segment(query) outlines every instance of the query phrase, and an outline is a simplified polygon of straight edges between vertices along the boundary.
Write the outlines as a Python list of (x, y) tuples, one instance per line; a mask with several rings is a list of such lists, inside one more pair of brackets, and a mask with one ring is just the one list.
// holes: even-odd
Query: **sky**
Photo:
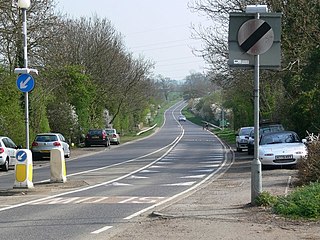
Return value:
[(101, 18), (105, 18), (109, 19), (114, 27), (123, 37), (124, 43), (128, 50), (137, 58), (141, 56), (155, 63), (154, 74), (169, 78), (175, 80), (182, 80), (191, 73), (198, 72), (205, 73), (206, 65), (202, 58), (198, 57), (193, 54), (193, 49), (201, 49), (201, 41), (193, 39), (191, 27), (193, 23), (196, 27), (200, 24), (204, 25), (208, 24), (206, 19), (193, 12), (188, 7), (188, 0), (94, 0), (56, 0), (58, 10), (69, 15), (69, 17), (76, 18), (83, 16), (86, 17), (91, 17), (95, 14)]

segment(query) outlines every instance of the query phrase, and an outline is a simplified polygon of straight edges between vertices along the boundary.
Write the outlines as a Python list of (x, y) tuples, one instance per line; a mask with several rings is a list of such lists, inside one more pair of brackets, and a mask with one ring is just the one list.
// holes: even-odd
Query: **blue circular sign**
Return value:
[(34, 89), (35, 82), (33, 78), (30, 74), (23, 74), (19, 76), (16, 83), (19, 90), (23, 92), (28, 92)]
[(27, 152), (26, 152), (22, 150), (21, 150), (17, 152), (16, 155), (16, 159), (20, 162), (24, 162), (27, 158)]

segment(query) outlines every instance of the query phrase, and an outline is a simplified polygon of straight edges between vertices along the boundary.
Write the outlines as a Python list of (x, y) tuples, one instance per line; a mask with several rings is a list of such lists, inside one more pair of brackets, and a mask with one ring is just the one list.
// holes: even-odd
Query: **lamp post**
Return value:
[[(18, 7), (21, 8), (22, 12), (23, 20), (23, 27), (22, 31), (23, 35), (23, 42), (24, 62), (24, 68), (27, 69), (28, 69), (28, 65), (27, 48), (27, 21), (26, 14), (27, 10), (30, 6), (30, 0), (18, 0)], [(25, 128), (26, 134), (26, 149), (29, 149), (29, 107), (28, 92), (25, 92), (25, 120), (26, 130)]]
[[(260, 120), (259, 119), (260, 107), (259, 103), (260, 99), (260, 86), (259, 82), (260, 74), (260, 58), (259, 53), (254, 55), (254, 113), (254, 158), (251, 164), (251, 203), (254, 204), (257, 197), (261, 194), (262, 190), (262, 168), (261, 163), (259, 157), (259, 142), (260, 138), (259, 129), (259, 124)], [(260, 13), (265, 13), (269, 11), (266, 5), (248, 5), (246, 8), (246, 13), (251, 13), (255, 14), (255, 20), (260, 19)]]

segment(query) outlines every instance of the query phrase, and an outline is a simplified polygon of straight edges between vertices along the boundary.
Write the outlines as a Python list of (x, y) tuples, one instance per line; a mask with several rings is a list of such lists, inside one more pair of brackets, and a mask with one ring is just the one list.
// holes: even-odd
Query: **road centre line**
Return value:
[[(173, 118), (177, 121), (180, 126), (182, 130), (182, 133), (180, 139), (181, 141), (181, 137), (182, 138), (184, 134), (184, 130), (180, 122), (178, 121), (177, 120), (174, 115), (175, 114), (173, 114), (176, 109), (184, 103), (185, 104), (183, 101), (182, 103), (178, 104), (176, 108), (173, 109), (172, 114)], [(164, 113), (164, 122), (162, 126), (165, 124), (166, 118)], [(174, 146), (178, 144), (177, 143), (171, 148), (172, 150)], [(168, 110), (164, 111), (167, 112), (167, 111)], [(180, 112), (181, 114), (181, 109)], [(146, 171), (148, 170), (143, 170)], [(99, 231), (101, 230), (96, 230)], [(103, 227), (102, 229), (104, 229)]]

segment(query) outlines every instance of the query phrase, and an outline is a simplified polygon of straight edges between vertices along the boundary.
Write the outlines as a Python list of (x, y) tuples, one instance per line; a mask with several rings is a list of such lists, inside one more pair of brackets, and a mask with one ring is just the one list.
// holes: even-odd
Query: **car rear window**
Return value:
[(90, 130), (89, 133), (89, 135), (101, 135), (102, 134), (102, 130)]
[(40, 142), (49, 142), (58, 141), (58, 140), (57, 136), (53, 135), (40, 135), (36, 137), (35, 141)]
[(108, 129), (106, 130), (107, 134), (112, 134), (117, 132), (113, 129)]

